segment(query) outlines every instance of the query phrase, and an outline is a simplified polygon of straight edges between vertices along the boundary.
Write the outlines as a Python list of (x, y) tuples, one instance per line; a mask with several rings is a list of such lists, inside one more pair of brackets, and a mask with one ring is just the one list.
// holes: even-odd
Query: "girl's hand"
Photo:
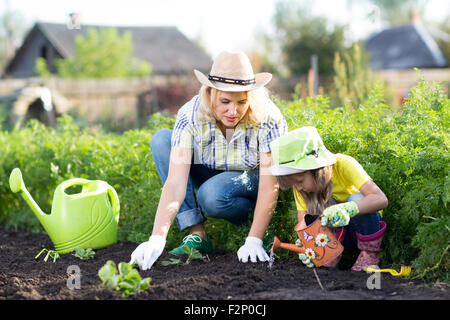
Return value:
[(309, 258), (304, 254), (299, 254), (299, 258), (302, 262), (306, 266), (309, 268), (313, 268), (314, 266), (315, 265), (311, 262), (310, 258)]
[(330, 206), (324, 210), (321, 220), (321, 224), (324, 226), (328, 224), (334, 227), (342, 227), (347, 226), (349, 222), (351, 217), (353, 217), (359, 213), (359, 209), (355, 201), (351, 201)]

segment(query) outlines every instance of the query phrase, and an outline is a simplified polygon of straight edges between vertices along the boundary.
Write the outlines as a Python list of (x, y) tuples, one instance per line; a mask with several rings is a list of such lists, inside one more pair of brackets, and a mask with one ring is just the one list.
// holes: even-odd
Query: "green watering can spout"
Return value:
[(14, 168), (10, 175), (9, 182), (11, 190), (15, 193), (20, 192), (21, 195), (31, 208), (42, 224), (42, 220), (48, 217), (49, 215), (43, 212), (34, 200), (26, 188), (22, 176), (22, 174), (19, 168)]
[[(67, 180), (58, 185), (54, 193), (51, 214), (46, 214), (41, 210), (26, 188), (19, 168), (14, 168), (10, 175), (9, 182), (11, 190), (15, 193), (19, 192), (30, 207), (50, 237), (58, 253), (72, 252), (75, 247), (97, 249), (105, 247), (116, 242), (120, 212), (120, 205), (118, 195), (114, 188), (104, 181), (75, 178)], [(81, 192), (73, 194), (66, 193), (66, 189), (77, 185), (83, 186)]]

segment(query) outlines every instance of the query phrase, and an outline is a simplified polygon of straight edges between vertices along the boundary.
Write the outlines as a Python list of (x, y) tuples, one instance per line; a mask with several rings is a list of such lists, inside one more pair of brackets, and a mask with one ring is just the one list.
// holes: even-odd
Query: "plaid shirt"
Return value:
[(269, 105), (268, 116), (266, 120), (257, 126), (247, 124), (243, 121), (239, 122), (234, 131), (229, 143), (221, 131), (214, 122), (198, 121), (196, 115), (199, 104), (199, 97), (195, 96), (182, 107), (178, 111), (171, 142), (173, 146), (188, 148), (194, 148), (194, 163), (200, 163), (212, 169), (221, 170), (247, 170), (255, 168), (259, 165), (259, 153), (270, 153), (270, 142), (279, 137), (287, 132), (287, 123), (280, 111), (272, 101), (268, 100)]

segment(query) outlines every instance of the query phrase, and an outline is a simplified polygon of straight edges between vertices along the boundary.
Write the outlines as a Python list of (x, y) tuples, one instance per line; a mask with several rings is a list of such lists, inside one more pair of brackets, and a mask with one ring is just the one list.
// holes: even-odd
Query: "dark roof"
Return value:
[(416, 67), (419, 68), (438, 68), (447, 66), (447, 62), (438, 46), (426, 28), (420, 23), (414, 23), (414, 24), (395, 27), (382, 31), (372, 36), (366, 41), (365, 46), (366, 50), (370, 53), (370, 65), (373, 70), (390, 69), (408, 69)]
[[(133, 56), (139, 59), (147, 61), (152, 64), (152, 72), (158, 74), (181, 73), (192, 72), (194, 68), (205, 71), (210, 69), (212, 62), (211, 57), (200, 47), (189, 39), (174, 26), (153, 26), (149, 27), (121, 26), (111, 26), (117, 29), (119, 34), (129, 31), (132, 35), (134, 48)], [(64, 58), (73, 56), (74, 52), (74, 41), (77, 36), (85, 36), (90, 28), (108, 28), (108, 26), (82, 25), (80, 29), (69, 29), (66, 24), (59, 24), (38, 22), (34, 27), (40, 29), (60, 54)]]

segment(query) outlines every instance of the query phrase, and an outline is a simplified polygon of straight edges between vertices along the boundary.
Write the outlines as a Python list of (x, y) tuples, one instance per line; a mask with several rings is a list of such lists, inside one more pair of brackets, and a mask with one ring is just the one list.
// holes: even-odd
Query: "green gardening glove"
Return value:
[(355, 201), (351, 201), (330, 206), (324, 210), (321, 220), (321, 224), (324, 226), (328, 224), (334, 227), (342, 227), (347, 226), (351, 218), (358, 214), (359, 210)]

